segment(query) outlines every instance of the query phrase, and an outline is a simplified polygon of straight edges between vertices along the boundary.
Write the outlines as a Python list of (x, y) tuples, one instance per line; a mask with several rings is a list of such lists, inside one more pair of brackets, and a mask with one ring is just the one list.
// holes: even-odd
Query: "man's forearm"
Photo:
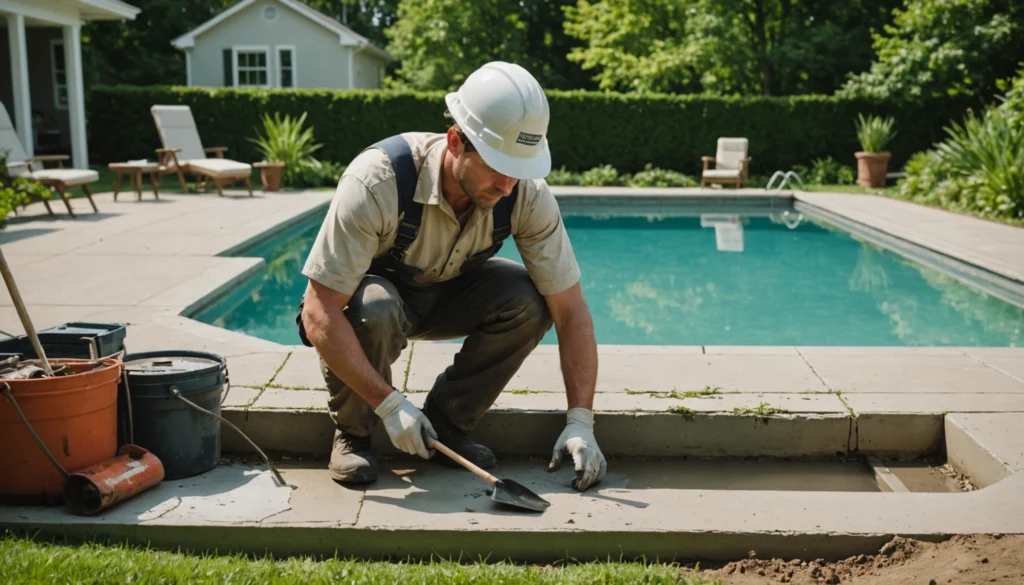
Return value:
[(370, 364), (348, 320), (343, 314), (328, 317), (324, 314), (322, 323), (307, 323), (307, 335), (328, 367), (335, 375), (374, 409), (394, 390)]
[(559, 345), (560, 361), (567, 395), (568, 409), (580, 407), (592, 410), (598, 367), (597, 351), (592, 319), (585, 305), (576, 309), (561, 323), (556, 323), (556, 329)]

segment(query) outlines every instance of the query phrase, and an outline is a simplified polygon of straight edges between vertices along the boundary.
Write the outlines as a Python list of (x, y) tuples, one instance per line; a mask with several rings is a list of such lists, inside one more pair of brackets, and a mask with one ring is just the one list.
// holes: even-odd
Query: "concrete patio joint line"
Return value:
[(410, 343), (410, 350), (405, 369), (402, 384), (402, 388), (403, 392), (408, 392), (407, 384), (409, 377), (411, 369), (411, 365), (414, 354), (416, 342)]
[(794, 348), (794, 349), (815, 376), (823, 385), (827, 389), (829, 388), (828, 384), (821, 375), (817, 372), (813, 366), (802, 352), (798, 348)]
[(275, 371), (268, 382), (264, 384), (261, 390), (265, 390), (268, 386), (269, 387), (273, 384), (277, 377), (286, 365), (290, 359), (294, 352), (293, 351), (288, 353), (283, 361)]

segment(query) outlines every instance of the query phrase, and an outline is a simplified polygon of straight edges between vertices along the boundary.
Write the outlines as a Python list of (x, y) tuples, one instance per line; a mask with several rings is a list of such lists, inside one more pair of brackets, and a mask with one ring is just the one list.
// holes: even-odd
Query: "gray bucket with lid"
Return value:
[(126, 355), (124, 360), (133, 418), (134, 443), (152, 452), (164, 464), (165, 480), (193, 476), (212, 469), (219, 462), (221, 451), (221, 432), (220, 420), (195, 410), (175, 395), (175, 390), (182, 397), (220, 416), (220, 406), (228, 381), (226, 362), (222, 357), (211, 353), (187, 351), (158, 351)]

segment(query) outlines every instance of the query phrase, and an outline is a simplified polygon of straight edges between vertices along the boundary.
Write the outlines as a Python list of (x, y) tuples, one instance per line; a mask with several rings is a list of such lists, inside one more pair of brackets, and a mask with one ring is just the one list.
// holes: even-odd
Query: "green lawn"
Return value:
[(496, 584), (509, 585), (538, 583), (561, 584), (626, 584), (721, 585), (716, 581), (693, 578), (692, 570), (669, 564), (611, 563), (573, 564), (560, 568), (514, 565), (509, 563), (461, 565), (453, 562), (397, 563), (338, 560), (317, 561), (299, 558), (283, 560), (252, 560), (242, 557), (205, 557), (119, 546), (46, 544), (8, 533), (0, 541), (0, 582), (29, 584), (128, 583), (205, 583), (217, 585), (257, 583), (315, 583), (327, 585), (413, 583), (418, 584)]

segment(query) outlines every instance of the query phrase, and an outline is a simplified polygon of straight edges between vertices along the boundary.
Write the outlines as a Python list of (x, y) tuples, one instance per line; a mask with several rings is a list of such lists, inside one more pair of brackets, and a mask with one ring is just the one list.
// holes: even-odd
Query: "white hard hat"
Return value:
[(545, 94), (536, 79), (520, 65), (496, 61), (484, 65), (469, 76), (457, 92), (447, 93), (446, 104), (455, 121), (488, 165), (504, 175), (522, 180), (544, 178), (549, 174), (551, 166), (550, 153), (546, 136), (550, 114)]

